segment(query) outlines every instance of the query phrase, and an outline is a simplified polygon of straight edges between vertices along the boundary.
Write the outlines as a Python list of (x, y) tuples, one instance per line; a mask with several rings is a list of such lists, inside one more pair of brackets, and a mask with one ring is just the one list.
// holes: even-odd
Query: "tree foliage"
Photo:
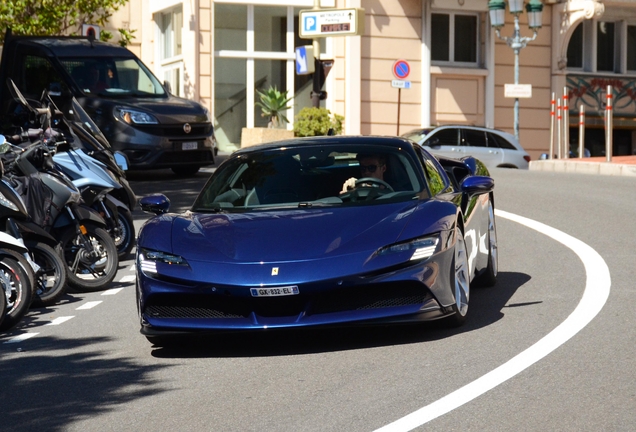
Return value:
[(27, 35), (75, 35), (80, 33), (82, 24), (94, 24), (103, 27), (115, 11), (128, 2), (128, 0), (0, 0), (0, 43), (3, 42), (5, 30), (10, 27), (14, 34)]

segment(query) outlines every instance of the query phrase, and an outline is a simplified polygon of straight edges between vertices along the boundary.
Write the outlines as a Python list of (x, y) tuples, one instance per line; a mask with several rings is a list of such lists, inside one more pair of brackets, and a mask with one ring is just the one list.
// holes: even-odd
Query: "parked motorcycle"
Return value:
[[(62, 250), (59, 242), (43, 229), (31, 221), (24, 202), (18, 193), (7, 180), (3, 179), (0, 182), (0, 231), (6, 232), (16, 238), (22, 238), (33, 261), (37, 265), (35, 269), (35, 292), (32, 306), (48, 306), (53, 304), (64, 294), (66, 286), (66, 267), (62, 258)], [(0, 134), (0, 148), (4, 143), (4, 137)], [(3, 169), (0, 169), (0, 175), (3, 175)]]
[[(128, 256), (134, 245), (135, 233), (132, 215), (132, 210), (136, 204), (136, 197), (125, 177), (123, 166), (127, 169), (127, 158), (119, 152), (113, 153), (108, 142), (99, 129), (75, 99), (71, 99), (71, 109), (65, 110), (70, 114), (65, 118), (50, 97), (47, 91), (43, 92), (41, 101), (27, 101), (10, 79), (8, 85), (14, 99), (27, 115), (27, 119), (20, 121), (21, 135), (16, 140), (33, 142), (43, 136), (45, 140), (53, 140), (58, 143), (54, 158), (57, 168), (69, 177), (80, 191), (85, 203), (99, 213), (107, 221), (106, 229), (114, 240), (120, 257)], [(18, 114), (16, 118), (25, 117)]]
[[(7, 170), (12, 172), (11, 183), (26, 201), (26, 206), (32, 219), (53, 237), (60, 241), (63, 252), (63, 259), (67, 268), (67, 278), (69, 285), (80, 291), (91, 291), (105, 288), (113, 279), (116, 273), (118, 264), (118, 253), (113, 240), (105, 229), (107, 223), (97, 212), (83, 204), (79, 192), (70, 179), (54, 169), (51, 149), (43, 141), (36, 141), (18, 153), (15, 149), (9, 150), (14, 153), (15, 158)], [(0, 146), (0, 152), (5, 154), (9, 151), (8, 146)]]
[(28, 311), (33, 298), (33, 287), (32, 282), (34, 277), (29, 262), (22, 256), (29, 251), (24, 244), (19, 240), (4, 232), (0, 232), (0, 292), (5, 293), (3, 295), (6, 305), (6, 309), (5, 314), (0, 324), (0, 331), (5, 331), (16, 325)]

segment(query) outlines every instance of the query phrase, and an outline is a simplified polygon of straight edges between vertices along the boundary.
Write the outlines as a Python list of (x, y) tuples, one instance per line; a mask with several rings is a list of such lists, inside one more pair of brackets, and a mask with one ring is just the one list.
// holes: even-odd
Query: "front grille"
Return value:
[(162, 318), (241, 318), (245, 318), (242, 316), (237, 314), (229, 313), (212, 308), (207, 307), (185, 306), (172, 306), (150, 305), (146, 309), (146, 313), (149, 317)]
[(409, 283), (405, 284), (381, 284), (369, 286), (349, 287), (340, 287), (334, 290), (313, 295), (302, 294), (303, 287), (300, 287), (301, 294), (292, 296), (268, 298), (240, 297), (231, 295), (229, 289), (222, 294), (172, 295), (158, 295), (151, 298), (144, 311), (149, 317), (162, 318), (206, 318), (225, 319), (248, 318), (252, 313), (264, 317), (282, 317), (297, 316), (304, 312), (309, 315), (366, 310), (406, 306), (421, 305), (431, 298), (430, 294), (420, 283)]
[(383, 284), (342, 289), (321, 295), (316, 297), (314, 301), (310, 313), (315, 314), (341, 312), (349, 310), (364, 310), (422, 304), (430, 297), (427, 291), (419, 284), (393, 284), (387, 285)]

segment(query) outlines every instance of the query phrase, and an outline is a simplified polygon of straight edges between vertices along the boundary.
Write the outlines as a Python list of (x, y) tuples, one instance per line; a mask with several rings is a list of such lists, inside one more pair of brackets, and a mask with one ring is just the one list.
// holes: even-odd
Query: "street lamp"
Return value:
[[(529, 0), (525, 7), (528, 14), (528, 26), (533, 32), (533, 37), (520, 37), (519, 15), (523, 12), (524, 0), (508, 0), (509, 11), (514, 15), (514, 31), (512, 37), (501, 37), (500, 30), (505, 24), (505, 0), (490, 0), (488, 5), (491, 21), (491, 25), (494, 29), (498, 38), (505, 41), (509, 47), (513, 49), (515, 57), (514, 72), (514, 84), (519, 84), (519, 53), (521, 49), (526, 47), (527, 43), (536, 39), (538, 32), (542, 25), (542, 15), (543, 5), (540, 0)], [(519, 139), (519, 98), (515, 98), (514, 107), (514, 133), (516, 138)]]

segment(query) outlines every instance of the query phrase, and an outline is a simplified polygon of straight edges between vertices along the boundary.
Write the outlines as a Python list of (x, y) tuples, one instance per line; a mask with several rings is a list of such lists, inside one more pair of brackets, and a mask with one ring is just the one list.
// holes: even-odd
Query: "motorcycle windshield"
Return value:
[(84, 130), (91, 135), (102, 145), (104, 149), (110, 149), (111, 147), (108, 141), (103, 134), (99, 128), (90, 117), (75, 98), (74, 96), (72, 99), (72, 114), (73, 116), (72, 121), (79, 125), (81, 125)]

